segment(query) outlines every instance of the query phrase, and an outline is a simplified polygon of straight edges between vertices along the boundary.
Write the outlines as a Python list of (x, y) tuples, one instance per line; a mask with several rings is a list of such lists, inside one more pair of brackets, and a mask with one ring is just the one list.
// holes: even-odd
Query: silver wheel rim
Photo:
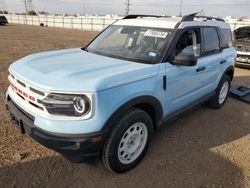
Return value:
[(225, 81), (221, 88), (219, 96), (219, 104), (222, 104), (225, 100), (227, 96), (229, 87), (229, 82), (227, 81)]
[(120, 141), (118, 148), (118, 157), (119, 161), (123, 164), (128, 164), (134, 162), (140, 155), (145, 147), (147, 141), (148, 135), (148, 131), (146, 126), (144, 123), (138, 122), (129, 127), (123, 135)]

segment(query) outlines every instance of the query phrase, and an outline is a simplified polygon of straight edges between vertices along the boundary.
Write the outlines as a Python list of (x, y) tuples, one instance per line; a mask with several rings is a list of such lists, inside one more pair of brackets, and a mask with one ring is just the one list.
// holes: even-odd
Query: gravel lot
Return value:
[[(172, 123), (165, 126), (159, 131), (155, 133), (151, 146), (144, 160), (140, 163), (138, 167), (127, 173), (119, 175), (113, 174), (103, 169), (101, 165), (73, 164), (64, 159), (56, 153), (45, 148), (34, 141), (27, 135), (20, 135), (18, 131), (13, 127), (9, 119), (9, 115), (5, 110), (2, 98), (4, 89), (7, 87), (7, 69), (9, 65), (16, 60), (24, 56), (35, 52), (73, 47), (79, 47), (83, 46), (97, 34), (93, 32), (61, 29), (34, 27), (36, 26), (9, 25), (5, 27), (0, 27), (0, 89), (1, 87), (0, 113), (0, 187), (93, 187), (189, 187), (250, 187), (250, 105), (232, 98), (229, 99), (224, 108), (217, 110), (212, 110), (204, 106), (198, 108), (184, 115)], [(250, 70), (236, 69), (234, 83), (239, 83), (244, 85), (250, 87)], [(24, 158), (20, 157), (20, 154), (25, 154)]]

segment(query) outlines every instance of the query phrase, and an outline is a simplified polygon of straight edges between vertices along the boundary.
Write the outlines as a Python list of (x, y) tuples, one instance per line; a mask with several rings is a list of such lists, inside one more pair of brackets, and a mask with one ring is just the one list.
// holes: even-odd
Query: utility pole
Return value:
[(34, 6), (32, 0), (26, 0), (27, 2), (27, 7), (28, 11), (35, 11), (34, 8)]
[(29, 11), (34, 11), (34, 8), (32, 0), (24, 0), (26, 15), (28, 12)]
[(130, 0), (126, 0), (125, 3), (125, 7), (126, 5), (125, 10), (125, 15), (129, 15), (131, 3), (130, 4)]
[(180, 1), (180, 5), (179, 16), (182, 17), (182, 0)]
[(27, 8), (27, 4), (26, 0), (24, 0), (25, 7), (26, 15), (28, 12)]
[(86, 14), (86, 7), (84, 3), (83, 7), (84, 11), (84, 17)]
[(1, 10), (4, 12), (6, 11), (7, 13), (8, 9), (7, 11), (7, 6), (5, 0), (0, 0), (1, 3), (0, 6), (1, 4), (0, 9)]

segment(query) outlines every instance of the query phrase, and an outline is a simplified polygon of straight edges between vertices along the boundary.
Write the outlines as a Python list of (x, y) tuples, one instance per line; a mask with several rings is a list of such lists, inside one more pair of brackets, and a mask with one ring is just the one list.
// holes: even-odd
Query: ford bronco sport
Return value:
[(146, 153), (151, 139), (152, 133), (174, 117), (191, 108), (205, 102), (211, 107), (215, 109), (221, 108), (226, 101), (231, 82), (233, 78), (236, 52), (232, 45), (230, 25), (220, 19), (209, 17), (201, 17), (192, 14), (181, 18), (175, 18), (141, 15), (130, 15), (114, 23), (107, 28), (85, 47), (81, 49), (71, 49), (38, 53), (25, 57), (10, 65), (8, 78), (10, 85), (6, 93), (6, 105), (16, 126), (20, 129), (21, 133), (26, 133), (41, 144), (58, 152), (68, 159), (74, 162), (80, 162), (98, 157), (109, 170), (119, 173), (127, 171), (136, 166)]

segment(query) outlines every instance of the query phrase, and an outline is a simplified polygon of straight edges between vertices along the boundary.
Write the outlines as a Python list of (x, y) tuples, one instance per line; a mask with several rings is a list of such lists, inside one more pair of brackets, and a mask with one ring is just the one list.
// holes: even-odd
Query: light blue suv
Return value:
[(205, 102), (211, 107), (217, 109), (223, 106), (227, 98), (231, 82), (233, 78), (236, 52), (232, 46), (232, 42), (230, 26), (221, 19), (206, 17), (201, 17), (191, 14), (182, 18), (139, 15), (130, 15), (112, 24), (97, 36), (87, 47), (80, 49), (71, 49), (38, 53), (23, 58), (12, 64), (9, 69), (10, 73), (8, 77), (10, 85), (6, 93), (6, 105), (11, 114), (11, 118), (22, 133), (26, 133), (41, 144), (58, 152), (68, 159), (74, 162), (81, 162), (98, 157), (109, 170), (119, 173), (124, 172), (136, 166), (145, 154), (149, 145), (153, 132), (178, 115), (191, 108)]

